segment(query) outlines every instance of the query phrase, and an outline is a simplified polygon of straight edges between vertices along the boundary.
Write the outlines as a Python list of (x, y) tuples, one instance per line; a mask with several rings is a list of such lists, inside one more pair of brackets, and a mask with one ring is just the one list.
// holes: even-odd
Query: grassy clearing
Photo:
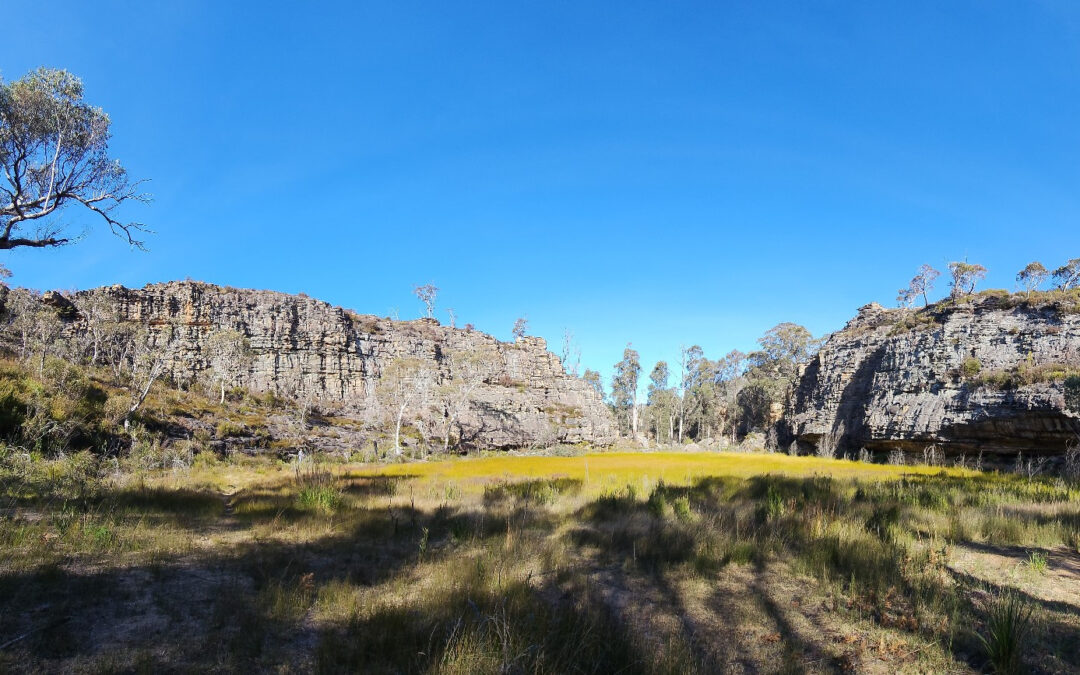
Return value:
[(658, 481), (679, 485), (688, 485), (697, 480), (724, 476), (744, 478), (765, 474), (799, 477), (819, 475), (873, 481), (896, 478), (901, 476), (942, 474), (960, 477), (975, 474), (969, 470), (922, 466), (898, 466), (861, 462), (833, 460), (807, 456), (800, 457), (776, 454), (681, 452), (603, 452), (570, 457), (528, 456), (493, 456), (373, 467), (359, 471), (356, 475), (405, 476), (429, 483), (456, 481), (464, 488), (475, 490), (495, 480), (507, 481), (556, 477), (580, 481), (590, 494), (634, 484), (648, 491)]
[(897, 467), (775, 455), (679, 453), (602, 453), (571, 457), (498, 457), (391, 465), (308, 464), (298, 469), (274, 461), (196, 462), (190, 469), (127, 477), (84, 457), (28, 465), (8, 460), (0, 476), (4, 509), (0, 518), (0, 645), (0, 670), (168, 670), (309, 672), (570, 673), (802, 672), (869, 671), (962, 672), (1024, 668), (1047, 673), (1080, 669), (1080, 491), (1065, 482), (925, 467)]

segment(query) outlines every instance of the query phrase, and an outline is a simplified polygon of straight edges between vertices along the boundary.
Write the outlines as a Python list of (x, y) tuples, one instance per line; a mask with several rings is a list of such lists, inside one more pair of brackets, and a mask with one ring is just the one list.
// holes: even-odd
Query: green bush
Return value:
[(961, 366), (961, 373), (966, 378), (973, 378), (977, 376), (981, 370), (981, 362), (976, 358), (971, 357), (964, 360)]
[(247, 428), (240, 424), (235, 423), (230, 420), (221, 420), (216, 426), (215, 430), (217, 438), (222, 439), (247, 435)]

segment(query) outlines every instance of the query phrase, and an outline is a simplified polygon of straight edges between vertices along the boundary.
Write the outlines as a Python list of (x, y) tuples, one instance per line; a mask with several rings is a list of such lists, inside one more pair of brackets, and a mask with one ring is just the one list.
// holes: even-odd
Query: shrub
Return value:
[(672, 505), (675, 515), (679, 520), (688, 521), (691, 519), (691, 510), (688, 498), (684, 496), (675, 499)]
[(222, 439), (246, 435), (246, 429), (243, 425), (227, 420), (221, 420), (216, 426), (215, 430), (217, 438)]
[(964, 360), (961, 366), (961, 374), (966, 378), (973, 378), (978, 375), (981, 370), (981, 362), (976, 358), (971, 357)]

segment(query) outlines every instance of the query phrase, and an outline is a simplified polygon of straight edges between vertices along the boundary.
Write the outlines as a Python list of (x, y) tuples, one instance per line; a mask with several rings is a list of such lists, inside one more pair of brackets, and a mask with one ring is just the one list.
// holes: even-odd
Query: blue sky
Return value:
[(411, 287), (431, 280), (442, 289), (438, 305), (504, 339), (519, 314), (558, 351), (564, 327), (574, 331), (586, 364), (607, 374), (628, 341), (640, 351), (647, 370), (657, 358), (674, 359), (681, 344), (701, 344), (709, 356), (753, 348), (758, 335), (782, 320), (803, 323), (817, 335), (837, 329), (866, 301), (890, 303), (919, 265), (966, 258), (990, 268), (989, 286), (1012, 287), (1015, 271), (1034, 258), (1053, 266), (1080, 253), (1080, 7), (1071, 2), (802, 2), (538, 3), (54, 2), (8, 0), (0, 69), (11, 80), (40, 65), (66, 68), (84, 78), (88, 98), (113, 116), (113, 152), (134, 175), (149, 178), (154, 204), (126, 211), (154, 228), (149, 254), (130, 250), (77, 211), (66, 215), (74, 231), (92, 225), (85, 240), (62, 250), (13, 252), (3, 259), (19, 285), (65, 289), (119, 283), (131, 286), (186, 277), (235, 286), (302, 292), (358, 311), (411, 318), (422, 312)]

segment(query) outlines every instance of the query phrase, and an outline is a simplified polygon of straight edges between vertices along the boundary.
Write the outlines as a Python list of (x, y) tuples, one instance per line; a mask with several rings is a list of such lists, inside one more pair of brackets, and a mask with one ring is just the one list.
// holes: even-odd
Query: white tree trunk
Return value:
[(400, 455), (402, 451), (400, 443), (400, 432), (404, 413), (407, 406), (407, 403), (401, 405), (399, 408), (396, 420), (394, 442), (394, 450), (396, 455)]

